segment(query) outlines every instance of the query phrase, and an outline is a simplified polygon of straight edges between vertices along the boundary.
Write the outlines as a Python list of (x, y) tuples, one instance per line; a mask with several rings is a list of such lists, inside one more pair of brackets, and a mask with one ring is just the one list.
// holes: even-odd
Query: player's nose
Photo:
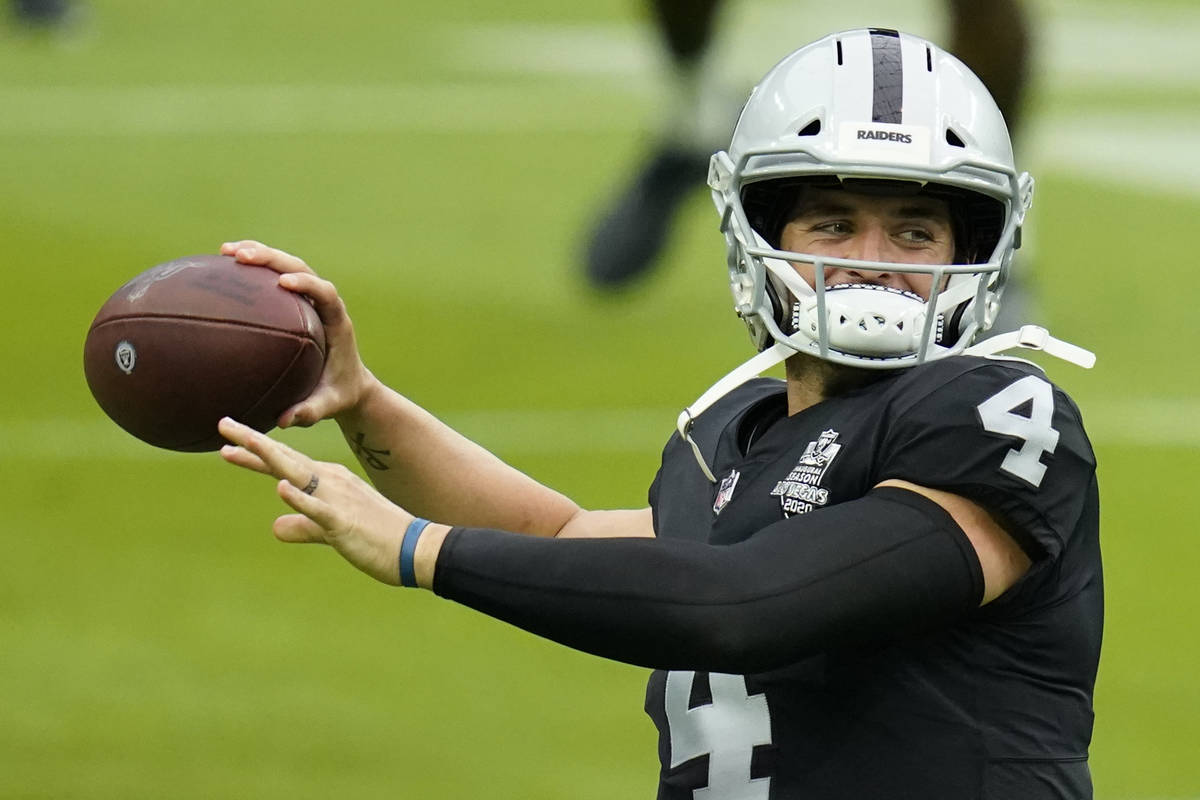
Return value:
[(888, 239), (887, 234), (879, 225), (865, 225), (857, 234), (847, 240), (844, 257), (851, 259), (867, 261), (885, 261), (886, 257)]
[[(863, 261), (882, 262), (890, 262), (887, 233), (882, 228), (870, 227), (862, 231), (848, 242), (842, 257), (847, 259)], [(836, 282), (847, 283), (866, 283), (892, 286), (898, 282), (899, 274), (888, 271), (876, 271), (857, 268), (842, 268)]]

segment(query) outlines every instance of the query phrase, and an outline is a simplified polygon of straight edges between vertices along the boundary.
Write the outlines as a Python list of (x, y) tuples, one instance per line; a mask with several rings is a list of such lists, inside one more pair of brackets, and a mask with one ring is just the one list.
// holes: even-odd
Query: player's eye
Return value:
[(910, 228), (902, 230), (898, 235), (901, 240), (907, 243), (914, 244), (920, 244), (933, 243), (937, 240), (934, 234), (925, 228), (917, 228)]
[(852, 233), (852, 226), (846, 220), (824, 220), (814, 224), (811, 228), (812, 232), (824, 233), (836, 236), (844, 236)]

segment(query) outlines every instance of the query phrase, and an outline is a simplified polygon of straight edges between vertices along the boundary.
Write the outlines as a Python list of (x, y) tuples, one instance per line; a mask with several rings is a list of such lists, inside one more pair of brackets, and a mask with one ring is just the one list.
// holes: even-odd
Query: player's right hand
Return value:
[[(217, 424), (221, 434), (231, 443), (221, 448), (221, 455), (229, 464), (278, 478), (277, 491), (280, 497), (298, 513), (279, 516), (272, 527), (279, 541), (295, 543), (322, 543), (330, 545), (354, 566), (382, 582), (392, 585), (401, 584), (399, 556), (405, 529), (414, 519), (411, 513), (391, 502), (372, 486), (343, 465), (316, 461), (267, 435), (226, 417)], [(431, 589), (438, 553), (451, 527), (431, 522), (421, 535), (413, 563), (417, 585)]]
[(282, 413), (278, 422), (279, 427), (306, 426), (357, 408), (377, 381), (363, 363), (358, 350), (352, 322), (334, 284), (321, 278), (301, 259), (284, 251), (253, 240), (240, 240), (222, 244), (220, 252), (244, 264), (270, 268), (280, 274), (279, 282), (282, 287), (306, 296), (310, 299), (324, 326), (326, 339), (326, 358), (323, 372), (317, 385), (309, 396)]

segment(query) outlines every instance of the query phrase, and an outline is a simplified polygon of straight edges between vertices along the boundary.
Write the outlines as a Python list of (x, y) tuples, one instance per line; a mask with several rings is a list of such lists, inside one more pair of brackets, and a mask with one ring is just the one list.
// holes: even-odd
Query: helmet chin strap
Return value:
[(997, 335), (984, 340), (966, 349), (963, 354), (974, 356), (990, 356), (1010, 349), (1019, 348), (1038, 350), (1086, 369), (1092, 368), (1097, 360), (1095, 354), (1085, 349), (1051, 336), (1046, 328), (1034, 325), (1025, 325), (1017, 330)]
[(695, 441), (690, 435), (695, 419), (725, 395), (745, 382), (785, 360), (808, 343), (808, 338), (797, 334), (777, 342), (726, 374), (701, 395), (695, 402), (683, 410), (677, 420), (677, 429), (683, 439), (690, 444), (699, 465), (708, 480), (713, 483), (717, 481)]

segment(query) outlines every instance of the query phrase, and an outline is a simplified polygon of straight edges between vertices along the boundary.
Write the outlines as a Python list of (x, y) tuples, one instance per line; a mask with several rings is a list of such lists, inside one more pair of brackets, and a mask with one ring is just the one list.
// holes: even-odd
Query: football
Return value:
[(140, 274), (118, 289), (101, 307), (87, 333), (84, 351), (84, 369), (87, 383), (98, 404), (121, 428), (147, 443), (166, 449), (191, 452), (217, 450), (224, 442), (216, 429), (220, 417), (228, 415), (263, 432), (273, 428), (282, 412), (311, 393), (323, 371), (326, 335), (316, 312), (306, 298), (278, 286), (278, 273), (268, 268), (239, 264), (231, 256), (195, 255), (160, 264)]

